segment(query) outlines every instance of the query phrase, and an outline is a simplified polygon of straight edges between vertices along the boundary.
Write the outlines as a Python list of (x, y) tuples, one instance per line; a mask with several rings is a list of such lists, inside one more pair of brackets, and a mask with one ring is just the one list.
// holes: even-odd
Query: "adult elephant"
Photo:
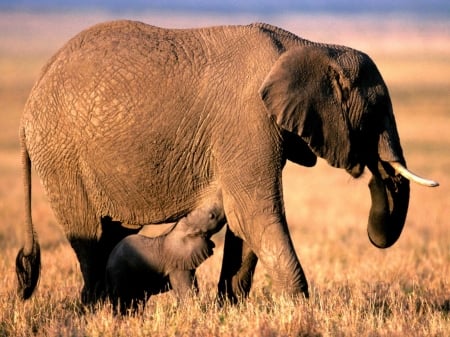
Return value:
[[(404, 224), (409, 198), (409, 172), (406, 167), (387, 89), (377, 68), (368, 56), (351, 48), (312, 43), (279, 28), (264, 24), (193, 29), (163, 29), (132, 21), (116, 21), (97, 25), (78, 34), (53, 56), (44, 68), (27, 101), (20, 128), (20, 134), (25, 176), (26, 210), (26, 243), (17, 258), (19, 288), (24, 298), (31, 296), (39, 275), (39, 246), (34, 233), (31, 216), (30, 168), (32, 163), (41, 179), (55, 213), (78, 257), (84, 280), (82, 300), (89, 303), (100, 297), (104, 287), (103, 280), (106, 258), (112, 246), (129, 232), (111, 225), (116, 221), (137, 225), (170, 222), (180, 219), (221, 189), (228, 226), (219, 292), (232, 299), (246, 295), (251, 283), (251, 275), (258, 257), (270, 273), (277, 288), (287, 294), (308, 294), (307, 281), (293, 247), (286, 223), (282, 193), (281, 174), (286, 159), (313, 164), (316, 155), (326, 159), (331, 166), (344, 169), (357, 179), (368, 166), (373, 175), (370, 187), (373, 202), (369, 217), (368, 231), (371, 242), (379, 247), (388, 247), (397, 240)], [(431, 185), (435, 183), (423, 179), (419, 182)], [(299, 144), (299, 152), (292, 151), (295, 144)]]

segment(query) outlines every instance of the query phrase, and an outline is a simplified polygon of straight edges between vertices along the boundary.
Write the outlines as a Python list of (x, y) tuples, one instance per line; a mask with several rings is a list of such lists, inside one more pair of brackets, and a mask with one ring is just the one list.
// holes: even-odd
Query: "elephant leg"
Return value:
[(275, 289), (280, 294), (291, 296), (303, 295), (305, 298), (309, 298), (308, 284), (305, 274), (295, 251), (289, 232), (286, 220), (285, 221), (284, 217), (279, 220), (273, 219), (268, 221), (266, 226), (259, 237), (249, 237), (249, 244), (255, 247), (255, 251), (262, 263), (271, 275)]
[[(307, 298), (309, 297), (308, 286), (305, 274), (296, 254), (293, 245), (284, 216), (276, 213), (268, 214), (261, 214), (250, 216), (243, 214), (238, 215), (234, 213), (226, 215), (231, 230), (236, 233), (249, 247), (245, 250), (247, 258), (252, 250), (254, 252), (272, 278), (274, 289), (278, 294), (292, 296), (302, 295)], [(249, 275), (241, 275), (240, 278), (245, 279)], [(245, 268), (238, 273), (245, 273)]]
[(90, 238), (70, 237), (69, 241), (77, 256), (82, 274), (84, 283), (81, 293), (81, 299), (83, 304), (88, 305), (96, 303), (100, 299), (102, 299), (105, 294), (105, 281), (104, 283), (106, 263), (102, 259), (99, 254), (100, 250), (100, 246), (96, 238)]
[(244, 241), (238, 237), (227, 227), (226, 229), (224, 246), (223, 261), (218, 287), (218, 299), (221, 305), (225, 299), (232, 303), (236, 303), (240, 300), (247, 298), (249, 294), (251, 287), (254, 273), (258, 259), (254, 253)]
[[(81, 295), (83, 304), (92, 304), (99, 300), (104, 299), (106, 294), (105, 274), (106, 270), (106, 264), (110, 253), (117, 243), (127, 236), (132, 234), (136, 234), (139, 230), (138, 228), (129, 228), (123, 227), (121, 223), (117, 221), (113, 221), (110, 217), (106, 216), (101, 218), (101, 234), (99, 238), (95, 237), (89, 238), (80, 238), (81, 236), (74, 238), (70, 238), (69, 240), (78, 258), (84, 281), (84, 284)], [(91, 220), (97, 222), (99, 220)]]
[(101, 235), (98, 241), (98, 252), (97, 254), (99, 262), (98, 263), (103, 267), (101, 268), (106, 268), (106, 264), (110, 254), (113, 249), (121, 240), (130, 235), (136, 234), (140, 231), (141, 227), (124, 227), (121, 222), (117, 221), (113, 221), (110, 216), (105, 216), (101, 218), (101, 226), (102, 230)]
[(179, 299), (181, 299), (192, 292), (194, 294), (198, 294), (198, 285), (197, 280), (195, 274), (195, 270), (181, 270), (177, 269), (170, 272), (169, 277), (171, 287), (174, 291)]

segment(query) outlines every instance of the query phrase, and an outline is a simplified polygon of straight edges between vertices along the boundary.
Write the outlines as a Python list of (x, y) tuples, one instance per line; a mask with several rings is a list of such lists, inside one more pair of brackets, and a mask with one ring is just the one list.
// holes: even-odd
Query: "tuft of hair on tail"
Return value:
[(24, 300), (29, 299), (33, 293), (37, 285), (39, 279), (41, 263), (40, 247), (38, 242), (34, 241), (31, 253), (26, 255), (23, 247), (18, 253), (16, 259), (16, 271), (18, 282), (18, 295)]

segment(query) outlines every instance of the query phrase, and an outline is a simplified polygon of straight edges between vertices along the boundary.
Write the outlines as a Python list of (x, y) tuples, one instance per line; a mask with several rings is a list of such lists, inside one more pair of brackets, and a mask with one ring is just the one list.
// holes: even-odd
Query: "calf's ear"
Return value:
[(213, 254), (213, 242), (201, 235), (189, 235), (175, 238), (168, 235), (164, 244), (164, 253), (161, 257), (166, 260), (166, 263), (168, 269), (192, 270), (197, 268), (200, 264)]

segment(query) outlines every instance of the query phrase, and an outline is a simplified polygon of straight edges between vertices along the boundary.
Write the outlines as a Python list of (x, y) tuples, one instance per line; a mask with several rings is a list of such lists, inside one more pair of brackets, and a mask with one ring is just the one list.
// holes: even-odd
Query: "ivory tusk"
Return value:
[(408, 170), (408, 169), (398, 162), (389, 162), (390, 165), (394, 168), (396, 172), (404, 177), (409, 180), (425, 186), (432, 187), (440, 186), (439, 185), (439, 183), (435, 181), (421, 177), (415, 174)]

